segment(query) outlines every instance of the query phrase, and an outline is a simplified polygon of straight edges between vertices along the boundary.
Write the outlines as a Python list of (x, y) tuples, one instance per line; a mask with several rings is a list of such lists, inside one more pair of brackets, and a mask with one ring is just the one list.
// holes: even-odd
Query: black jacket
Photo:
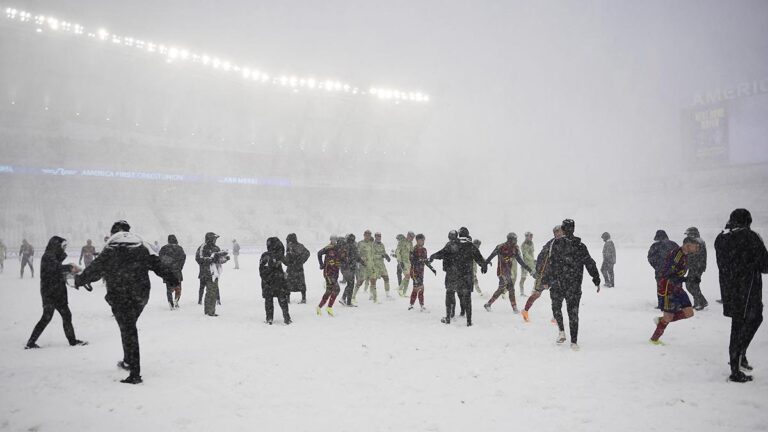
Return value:
[(287, 236), (287, 248), (285, 255), (282, 259), (283, 262), (286, 266), (288, 277), (303, 275), (304, 270), (302, 265), (307, 261), (311, 254), (305, 246), (298, 242), (295, 234)]
[(288, 288), (284, 271), (283, 272), (282, 264), (284, 257), (284, 247), (281, 241), (277, 237), (272, 237), (267, 240), (267, 251), (261, 255), (259, 270), (261, 279), (262, 295), (263, 298), (270, 298), (288, 294)]
[(707, 251), (705, 242), (699, 238), (700, 248), (698, 253), (688, 255), (687, 261), (688, 259), (689, 276), (700, 276), (706, 271), (707, 263)]
[(549, 262), (543, 276), (542, 284), (551, 286), (551, 289), (561, 289), (567, 291), (580, 291), (583, 279), (583, 272), (585, 267), (593, 279), (599, 279), (599, 274), (595, 262), (590, 255), (586, 246), (582, 243), (580, 238), (572, 235), (567, 235), (555, 240), (552, 244), (552, 250)]
[(118, 232), (110, 238), (102, 251), (91, 264), (79, 275), (75, 279), (76, 287), (99, 280), (102, 276), (106, 281), (106, 301), (112, 306), (129, 303), (145, 305), (148, 301), (151, 286), (148, 273), (152, 271), (172, 286), (177, 286), (179, 282), (171, 269), (162, 264), (160, 258), (156, 255), (152, 254), (141, 238), (131, 232)]
[(186, 255), (183, 249), (178, 243), (175, 237), (169, 235), (169, 243), (165, 245), (160, 249), (159, 254), (162, 263), (173, 271), (179, 282), (183, 281), (183, 275), (182, 271), (186, 261)]
[(665, 237), (654, 242), (649, 248), (647, 256), (647, 260), (654, 270), (657, 276), (663, 265), (667, 256), (675, 249), (679, 248), (678, 244)]
[(748, 228), (739, 228), (720, 233), (715, 240), (715, 248), (718, 267), (721, 296), (723, 303), (724, 315), (728, 317), (743, 317), (756, 316), (762, 313), (762, 273), (768, 273), (768, 252), (762, 240), (757, 233)]
[(60, 245), (65, 241), (62, 237), (53, 236), (49, 241), (45, 251), (41, 259), (40, 270), (40, 288), (43, 305), (61, 306), (68, 304), (66, 280), (67, 274), (71, 272), (72, 266), (62, 264), (67, 255)]
[(487, 266), (485, 260), (479, 250), (472, 242), (471, 238), (467, 237), (461, 237), (455, 242), (450, 242), (441, 250), (431, 255), (430, 259), (442, 259), (444, 262), (444, 270), (446, 270), (446, 283), (450, 282), (453, 285), (446, 287), (461, 292), (471, 292), (473, 289), (472, 263), (475, 262), (482, 268), (484, 273)]
[(218, 252), (220, 252), (220, 248), (215, 243), (216, 237), (212, 237), (206, 236), (205, 243), (197, 248), (195, 259), (199, 266), (198, 279), (207, 279), (211, 278), (211, 271), (210, 267), (213, 262), (213, 255)]

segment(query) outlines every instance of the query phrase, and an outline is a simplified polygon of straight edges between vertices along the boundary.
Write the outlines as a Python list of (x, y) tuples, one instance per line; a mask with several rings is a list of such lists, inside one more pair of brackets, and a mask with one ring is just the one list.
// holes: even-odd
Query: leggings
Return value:
[(564, 326), (562, 310), (562, 304), (565, 299), (569, 322), (571, 341), (573, 343), (577, 343), (578, 336), (579, 312), (579, 306), (581, 295), (581, 291), (573, 292), (575, 291), (550, 290), (550, 294), (553, 314), (560, 331), (564, 331)]
[(29, 344), (35, 343), (52, 319), (54, 311), (58, 311), (62, 319), (64, 331), (66, 337), (71, 346), (76, 340), (75, 334), (72, 322), (72, 316), (67, 304), (64, 305), (43, 305), (43, 314), (39, 321), (34, 328), (29, 340)]

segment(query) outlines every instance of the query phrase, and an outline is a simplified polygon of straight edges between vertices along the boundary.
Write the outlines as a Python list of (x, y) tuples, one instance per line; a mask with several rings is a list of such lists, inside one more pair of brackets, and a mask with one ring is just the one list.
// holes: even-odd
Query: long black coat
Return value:
[(262, 254), (260, 260), (259, 271), (261, 279), (262, 297), (265, 298), (279, 297), (288, 294), (288, 288), (285, 274), (283, 270), (284, 248), (282, 243), (277, 237), (272, 237), (267, 240), (267, 251)]
[(715, 248), (718, 267), (721, 296), (723, 303), (724, 315), (728, 317), (739, 317), (743, 318), (761, 316), (763, 307), (762, 298), (762, 273), (768, 273), (768, 252), (762, 240), (757, 233), (748, 228), (738, 228), (727, 232), (720, 233), (715, 240)]
[(653, 243), (650, 247), (647, 256), (647, 260), (654, 270), (656, 275), (660, 272), (667, 256), (675, 249), (679, 248), (678, 244), (668, 238), (664, 238)]
[(151, 286), (148, 273), (152, 271), (172, 286), (178, 286), (179, 282), (171, 269), (162, 264), (159, 257), (151, 253), (140, 237), (130, 232), (119, 232), (111, 237), (103, 250), (92, 263), (79, 275), (75, 279), (76, 287), (99, 280), (102, 276), (106, 281), (106, 300), (111, 306), (129, 304), (147, 305)]
[(699, 239), (700, 245), (699, 252), (689, 255), (687, 259), (688, 260), (689, 276), (700, 276), (706, 271), (707, 263), (707, 251), (706, 244), (703, 240)]
[(552, 244), (552, 251), (547, 268), (542, 276), (542, 284), (551, 286), (551, 289), (561, 289), (567, 291), (580, 292), (583, 279), (584, 267), (593, 278), (599, 278), (599, 274), (595, 262), (590, 255), (586, 246), (582, 243), (580, 238), (570, 235), (556, 239)]
[(441, 250), (433, 254), (430, 259), (442, 259), (444, 262), (444, 268), (446, 271), (446, 288), (455, 290), (460, 293), (467, 293), (473, 291), (473, 280), (472, 265), (474, 261), (484, 269), (486, 268), (486, 262), (479, 250), (468, 237), (462, 237), (456, 242), (450, 242)]
[(43, 305), (59, 306), (68, 305), (68, 300), (66, 278), (67, 274), (71, 272), (72, 266), (62, 264), (67, 255), (62, 248), (62, 244), (65, 240), (60, 237), (54, 236), (49, 241), (45, 251), (41, 259), (40, 270), (40, 288)]
[(211, 272), (210, 267), (213, 262), (213, 255), (218, 252), (220, 252), (220, 248), (214, 243), (216, 238), (206, 236), (205, 243), (197, 249), (195, 259), (199, 266), (198, 279), (211, 279)]
[(283, 262), (286, 266), (286, 275), (289, 287), (297, 291), (301, 291), (306, 290), (306, 285), (303, 265), (309, 258), (311, 254), (305, 246), (297, 241), (292, 241), (288, 243), (287, 250), (283, 258)]

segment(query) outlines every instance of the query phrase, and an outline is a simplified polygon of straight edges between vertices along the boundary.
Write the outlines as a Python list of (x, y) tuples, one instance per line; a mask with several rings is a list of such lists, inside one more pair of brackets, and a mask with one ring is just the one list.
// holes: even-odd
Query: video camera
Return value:
[(225, 250), (214, 253), (212, 257), (213, 262), (219, 264), (223, 264), (229, 261), (230, 259), (229, 252)]

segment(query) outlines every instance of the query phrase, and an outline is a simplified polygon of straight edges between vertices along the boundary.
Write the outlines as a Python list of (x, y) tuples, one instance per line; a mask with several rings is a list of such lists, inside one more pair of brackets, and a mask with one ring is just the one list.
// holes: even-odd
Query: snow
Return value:
[[(585, 283), (581, 307), (580, 352), (555, 344), (556, 328), (552, 323), (547, 293), (531, 309), (532, 322), (527, 324), (500, 298), (488, 314), (481, 305), (495, 287), (494, 268), (480, 279), (485, 297), (473, 296), (475, 325), (469, 329), (461, 319), (449, 326), (439, 323), (443, 310), (442, 274), (426, 276), (426, 300), (430, 313), (407, 311), (407, 302), (392, 292), (396, 299), (372, 306), (361, 289), (358, 309), (335, 306), (336, 318), (315, 315), (315, 305), (322, 293), (322, 279), (312, 260), (307, 265), (309, 304), (290, 306), (294, 324), (285, 327), (276, 304), (276, 325), (266, 326), (255, 255), (240, 256), (242, 270), (233, 271), (230, 263), (220, 282), (223, 305), (218, 318), (205, 317), (197, 303), (197, 282), (194, 262), (187, 265), (180, 311), (168, 311), (162, 282), (153, 277), (152, 297), (139, 322), (144, 384), (131, 386), (117, 382), (127, 374), (114, 366), (122, 355), (118, 329), (103, 298), (103, 286), (96, 282), (93, 293), (71, 290), (70, 301), (77, 336), (91, 343), (84, 347), (68, 347), (57, 315), (39, 340), (42, 349), (26, 351), (22, 348), (41, 312), (37, 280), (19, 280), (16, 261), (6, 261), (6, 272), (0, 275), (0, 430), (73, 431), (106, 430), (121, 431), (150, 430), (421, 431), (496, 430), (567, 431), (747, 431), (768, 430), (767, 337), (763, 325), (748, 354), (755, 368), (755, 381), (748, 384), (728, 383), (727, 353), (729, 322), (720, 312), (714, 264), (705, 275), (702, 287), (712, 306), (691, 319), (671, 324), (663, 338), (667, 346), (651, 346), (647, 341), (653, 330), (655, 296), (652, 275), (645, 261), (645, 250), (623, 249), (620, 244), (615, 287), (598, 293)], [(599, 245), (592, 245), (590, 251), (597, 256)], [(390, 264), (390, 277), (395, 280), (394, 264)]]

